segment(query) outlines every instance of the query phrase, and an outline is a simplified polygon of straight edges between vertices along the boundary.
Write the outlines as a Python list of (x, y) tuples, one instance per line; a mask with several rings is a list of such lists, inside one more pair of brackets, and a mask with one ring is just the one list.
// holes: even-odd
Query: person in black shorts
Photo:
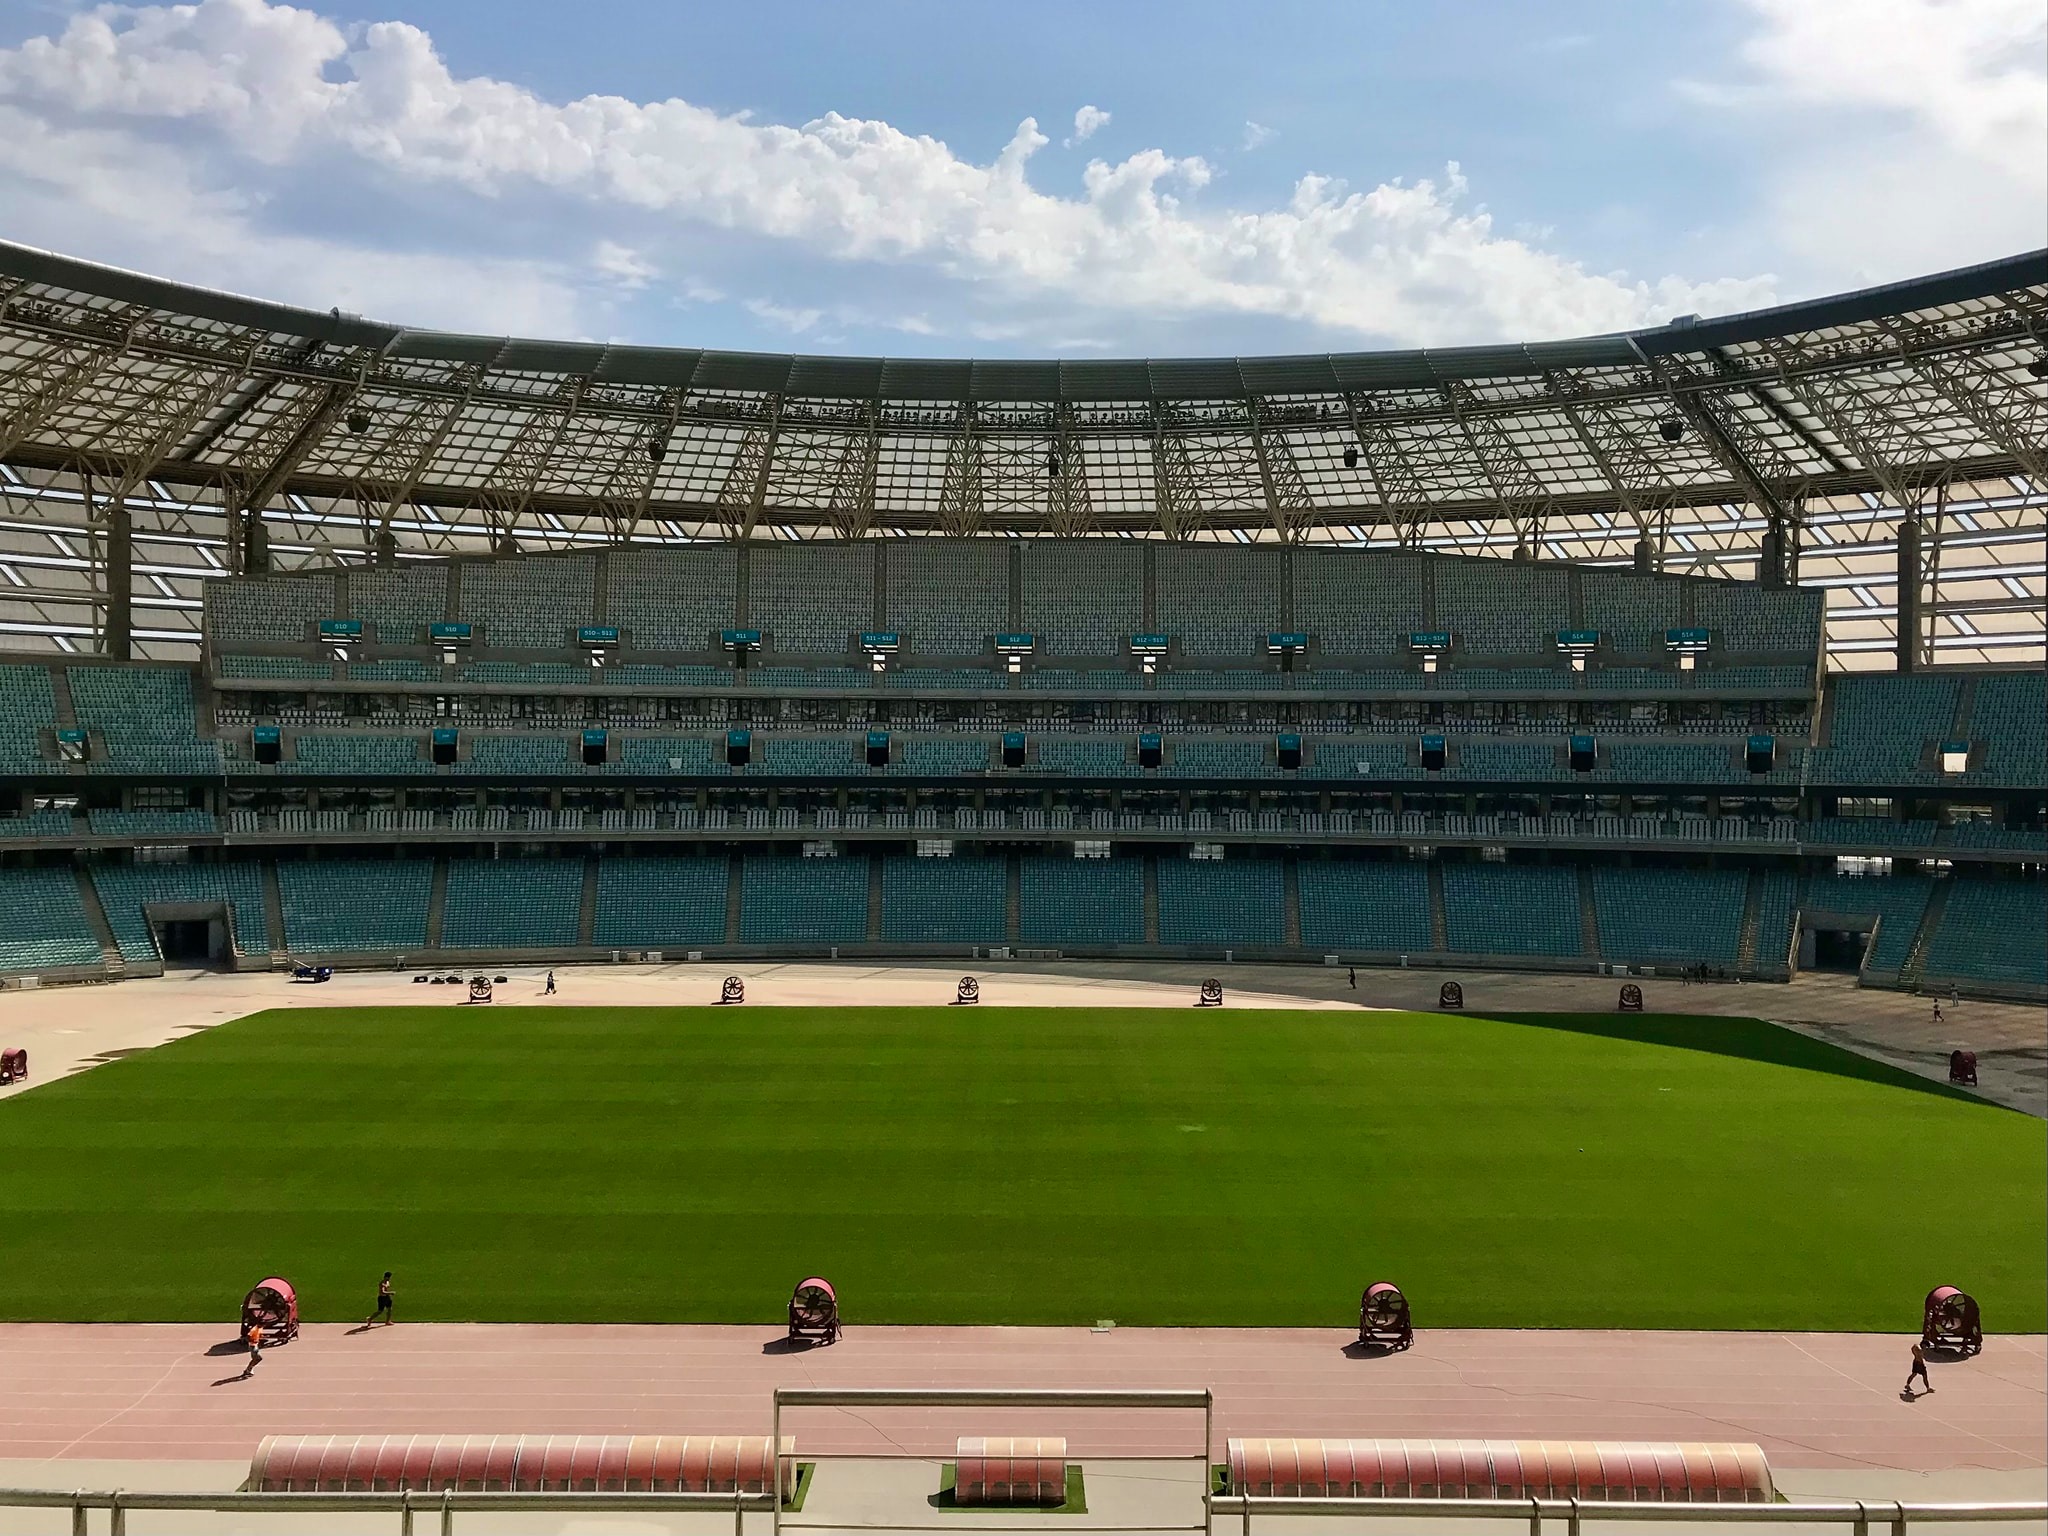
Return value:
[(547, 974), (544, 995), (555, 995), (557, 991), (555, 973), (551, 970)]
[(1911, 1365), (1905, 1385), (1902, 1389), (1902, 1396), (1910, 1398), (1914, 1395), (1914, 1383), (1916, 1379), (1920, 1382), (1924, 1393), (1933, 1391), (1926, 1367), (1926, 1358), (1922, 1344), (1915, 1342), (1911, 1349)]
[(246, 1380), (262, 1361), (263, 1330), (260, 1324), (252, 1323), (245, 1332), (244, 1341), (248, 1354), (248, 1358), (242, 1376)]
[(393, 1313), (394, 1306), (393, 1281), (392, 1272), (387, 1271), (383, 1275), (378, 1287), (376, 1307), (372, 1315), (364, 1321), (366, 1327), (378, 1322), (388, 1325), (395, 1321)]

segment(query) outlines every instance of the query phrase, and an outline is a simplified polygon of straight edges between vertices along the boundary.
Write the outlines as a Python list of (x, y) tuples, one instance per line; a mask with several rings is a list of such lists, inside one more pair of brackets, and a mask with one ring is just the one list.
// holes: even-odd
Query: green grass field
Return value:
[(1919, 1297), (1937, 1282), (1971, 1289), (1995, 1331), (2041, 1331), (2048, 1320), (2048, 1139), (2041, 1124), (1750, 1020), (1549, 1016), (1511, 1020), (1393, 1013), (1046, 1009), (442, 1008), (273, 1011), (0, 1102), (0, 1314), (13, 1319), (227, 1320), (247, 1285), (275, 1270), (295, 1280), (309, 1319), (361, 1318), (381, 1269), (395, 1269), (404, 1319), (775, 1321), (795, 1280), (816, 1271), (836, 1281), (851, 1323), (1349, 1325), (1364, 1282), (1391, 1277), (1411, 1293), (1419, 1325), (1894, 1330), (1916, 1327)]

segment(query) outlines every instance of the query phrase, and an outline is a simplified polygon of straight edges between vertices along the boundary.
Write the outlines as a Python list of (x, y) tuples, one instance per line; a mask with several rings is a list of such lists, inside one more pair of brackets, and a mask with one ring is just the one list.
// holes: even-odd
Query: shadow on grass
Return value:
[(1756, 1018), (1667, 1014), (1524, 1013), (1487, 1011), (1479, 1015), (1505, 1022), (1602, 1038), (1663, 1045), (1900, 1088), (1959, 1102), (2003, 1108), (1970, 1092)]

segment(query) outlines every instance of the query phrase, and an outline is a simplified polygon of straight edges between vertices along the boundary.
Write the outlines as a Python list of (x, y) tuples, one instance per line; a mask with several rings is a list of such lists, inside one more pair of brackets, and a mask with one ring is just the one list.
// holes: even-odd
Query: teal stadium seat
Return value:
[(723, 944), (726, 935), (727, 915), (728, 860), (723, 857), (618, 856), (604, 859), (599, 865), (594, 936), (597, 945), (668, 950)]
[(1007, 902), (1006, 861), (1000, 857), (962, 855), (948, 858), (886, 857), (882, 865), (881, 937), (893, 943), (1000, 944), (1004, 940)]
[(804, 858), (749, 855), (742, 863), (740, 941), (749, 944), (848, 944), (861, 942), (866, 934), (869, 861), (865, 858)]
[(2048, 986), (2048, 887), (2039, 878), (2002, 880), (1958, 878), (1952, 882), (1947, 904), (1924, 957), (1923, 974), (1927, 981), (1955, 979)]
[(433, 862), (423, 859), (338, 859), (317, 861), (279, 860), (277, 872), (287, 951), (309, 955), (356, 952), (418, 952), (426, 947), (433, 876)]
[(317, 620), (338, 617), (333, 576), (328, 573), (303, 573), (207, 583), (205, 594), (205, 622), (214, 647), (249, 641), (309, 641)]
[(334, 675), (334, 662), (308, 658), (271, 655), (229, 654), (218, 657), (219, 676), (230, 679), (322, 682), (331, 681)]
[(1395, 953), (1427, 953), (1432, 947), (1430, 900), (1426, 867), (1419, 863), (1384, 860), (1302, 858), (1297, 867), (1301, 936), (1305, 947), (1322, 950), (1359, 950)]
[(75, 872), (69, 867), (0, 867), (0, 972), (38, 972), (67, 967), (98, 967), (104, 962), (100, 946), (93, 934)]
[(1030, 540), (1021, 549), (1021, 587), (1023, 630), (1038, 636), (1040, 658), (1107, 658), (1127, 656), (1129, 637), (1146, 629), (1143, 613), (1143, 551), (1132, 541), (1073, 543), (1055, 540)]
[(1020, 890), (1020, 941), (1025, 945), (1090, 948), (1143, 944), (1145, 936), (1143, 867), (1139, 858), (1083, 859), (1057, 855), (1027, 855), (1021, 859)]
[(0, 773), (39, 771), (48, 765), (39, 739), (42, 728), (54, 728), (56, 717), (54, 692), (49, 669), (34, 665), (0, 664)]
[(327, 735), (308, 733), (297, 736), (295, 744), (295, 762), (299, 771), (361, 778), (419, 773), (427, 770), (428, 761), (421, 752), (421, 739), (418, 735), (338, 734)]
[(1281, 864), (1276, 860), (1255, 859), (1197, 860), (1167, 855), (1158, 859), (1159, 937), (1163, 944), (1203, 946), (1279, 946), (1285, 942), (1285, 914)]
[(364, 621), (370, 634), (382, 645), (416, 644), (425, 641), (431, 624), (447, 619), (447, 566), (439, 560), (402, 563), (388, 568), (358, 567), (349, 572), (350, 617)]
[(556, 948), (574, 946), (578, 941), (584, 862), (575, 858), (536, 857), (503, 859), (463, 858), (449, 860), (441, 943), (446, 949)]
[(559, 555), (543, 559), (507, 558), (465, 562), (460, 576), (460, 618), (478, 626), (480, 641), (493, 647), (559, 649), (571, 645), (576, 629), (595, 620), (595, 564), (588, 555)]
[(1447, 941), (1450, 952), (1475, 955), (1579, 957), (1582, 953), (1579, 889), (1575, 870), (1563, 867), (1522, 864), (1446, 863), (1442, 866)]
[(1593, 870), (1594, 900), (1603, 959), (1633, 964), (1682, 964), (1700, 962), (1727, 967), (1737, 966), (1748, 879), (1743, 872), (1655, 868), (1603, 868)]
[(213, 740), (199, 740), (189, 672), (181, 668), (157, 667), (70, 667), (65, 671), (79, 725), (101, 734), (108, 758), (93, 765), (96, 772), (212, 776), (222, 773), (222, 760)]
[(230, 910), (235, 947), (244, 955), (268, 955), (271, 951), (259, 865), (243, 862), (215, 863), (149, 863), (95, 866), (91, 876), (123, 958), (136, 963), (162, 959), (145, 915), (145, 907), (154, 903), (223, 902)]

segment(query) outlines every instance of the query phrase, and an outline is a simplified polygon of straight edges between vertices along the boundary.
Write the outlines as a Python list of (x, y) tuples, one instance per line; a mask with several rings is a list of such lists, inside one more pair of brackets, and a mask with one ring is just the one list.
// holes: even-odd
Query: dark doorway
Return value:
[(213, 934), (219, 924), (209, 919), (162, 920), (158, 926), (158, 938), (161, 954), (166, 964), (182, 964), (204, 965), (219, 957), (214, 952)]
[(1815, 971), (1856, 974), (1860, 972), (1870, 937), (1869, 931), (1820, 930), (1815, 930), (1814, 958), (1812, 967)]

